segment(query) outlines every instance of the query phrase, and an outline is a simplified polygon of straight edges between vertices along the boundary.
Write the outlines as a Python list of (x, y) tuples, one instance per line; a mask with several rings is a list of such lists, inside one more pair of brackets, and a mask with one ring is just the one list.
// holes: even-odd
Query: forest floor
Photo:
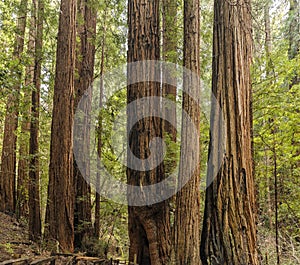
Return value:
[(0, 262), (5, 260), (22, 258), (29, 257), (35, 258), (36, 257), (44, 257), (49, 256), (49, 253), (42, 253), (37, 245), (32, 242), (28, 240), (28, 235), (27, 224), (20, 222), (18, 222), (15, 218), (0, 212)]
[[(42, 259), (46, 259), (51, 257), (51, 252), (44, 250), (44, 248), (29, 240), (28, 239), (28, 226), (25, 222), (19, 221), (15, 218), (9, 215), (0, 212), (0, 263), (4, 261), (11, 260), (23, 259), (27, 258), (31, 261), (36, 261)], [(78, 264), (87, 265), (94, 264), (94, 263), (106, 265), (107, 264), (126, 264), (124, 263), (119, 263), (118, 260), (114, 260), (113, 262), (102, 258), (100, 263), (98, 258), (86, 257), (82, 254), (78, 253), (77, 255), (69, 255), (59, 254), (55, 254), (56, 265), (60, 265), (73, 264), (74, 259), (79, 260)], [(49, 262), (46, 262), (42, 264), (49, 264)]]

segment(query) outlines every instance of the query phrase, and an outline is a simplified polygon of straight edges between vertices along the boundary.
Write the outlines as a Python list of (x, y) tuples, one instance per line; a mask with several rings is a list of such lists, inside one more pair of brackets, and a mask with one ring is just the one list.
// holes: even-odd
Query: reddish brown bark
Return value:
[[(34, 70), (34, 61), (27, 66), (25, 73), (25, 85), (24, 92), (23, 107), (21, 110), (22, 119), (21, 128), (21, 134), (19, 138), (19, 158), (18, 165), (17, 188), (17, 195), (16, 212), (17, 218), (28, 216), (29, 207), (28, 202), (28, 190), (29, 168), (29, 139), (30, 127), (31, 105), (31, 89), (30, 89), (33, 84)], [(35, 17), (33, 8), (32, 7), (30, 22), (29, 38), (27, 46), (27, 53), (30, 57), (34, 58), (35, 43)]]
[(1, 161), (0, 180), (0, 211), (6, 211), (11, 213), (15, 212), (16, 200), (16, 144), (17, 140), (16, 131), (18, 126), (19, 106), (19, 99), (22, 71), (22, 66), (21, 59), (24, 47), (24, 38), (26, 25), (27, 11), (27, 0), (22, 0), (19, 7), (18, 13), (16, 37), (13, 55), (14, 59), (19, 61), (19, 64), (11, 71), (12, 75), (12, 80), (15, 80), (15, 84), (13, 85), (11, 94), (8, 96), (4, 128), (4, 133)]
[[(129, 220), (129, 234), (130, 242), (129, 259), (133, 262), (136, 255), (138, 264), (150, 264), (154, 265), (167, 264), (170, 258), (170, 232), (169, 209), (168, 202), (165, 201), (158, 204), (138, 207), (128, 206)], [(160, 60), (159, 28), (159, 0), (150, 1), (134, 0), (128, 2), (128, 24), (129, 28), (128, 41), (128, 62), (142, 61), (147, 60)], [(138, 121), (132, 128), (128, 128), (129, 140), (129, 145), (132, 152), (142, 160), (146, 158), (150, 155), (149, 148), (150, 141), (155, 137), (162, 137), (162, 125), (161, 120), (155, 117), (149, 117)], [(140, 186), (152, 184), (159, 182), (164, 178), (164, 170), (162, 163), (152, 170), (142, 169), (137, 171), (127, 167), (127, 174), (128, 184)], [(141, 82), (132, 84), (127, 87), (127, 102), (130, 103), (138, 99), (149, 96), (160, 96), (160, 85), (154, 82)], [(128, 74), (129, 78), (138, 74), (145, 74), (144, 69), (137, 67), (128, 67)], [(146, 73), (154, 79), (158, 73), (153, 66)], [(135, 116), (135, 113), (128, 113), (128, 125)], [(128, 196), (135, 196), (129, 187)], [(155, 154), (151, 153), (155, 160), (158, 154), (156, 151)], [(140, 113), (144, 113), (145, 109), (139, 108)], [(132, 162), (128, 160), (128, 165)], [(156, 108), (160, 106), (153, 106)]]
[[(215, 264), (234, 265), (249, 264), (254, 265), (258, 264), (258, 259), (256, 237), (256, 210), (253, 173), (252, 144), (251, 138), (252, 134), (251, 88), (250, 71), (252, 56), (251, 16), (250, 1), (239, 0), (234, 4), (227, 1), (215, 0), (214, 13), (213, 70), (212, 91), (220, 108), (213, 102), (211, 113), (211, 130), (210, 151), (211, 159), (208, 166), (207, 186), (206, 195), (204, 221), (201, 245), (201, 257), (203, 264)], [(218, 161), (222, 162), (219, 170)], [(221, 123), (222, 116), (225, 124)]]
[[(43, 53), (42, 54), (43, 42), (43, 31), (44, 9), (44, 5), (43, 0), (38, 0), (37, 4), (37, 8), (35, 8), (37, 17), (36, 24), (35, 52), (35, 62), (34, 77), (33, 81), (34, 85), (34, 89), (32, 92), (32, 100), (30, 132), (30, 146), (29, 150), (30, 156), (29, 184), (29, 236), (30, 240), (36, 241), (40, 240), (41, 234), (41, 225), (40, 202), (40, 188), (39, 184), (40, 180), (39, 159), (39, 115), (40, 99), (41, 77), (41, 72)], [(33, 5), (36, 5), (36, 1), (33, 0)]]
[(74, 249), (74, 188), (73, 162), (73, 138), (74, 98), (74, 83), (75, 61), (76, 33), (76, 0), (62, 0), (60, 10), (59, 30), (57, 40), (56, 73), (55, 78), (54, 97), (51, 134), (50, 157), (49, 175), (48, 198), (46, 213), (46, 238), (58, 241), (61, 250), (65, 252), (72, 252)]
[[(87, 0), (82, 0), (77, 2), (78, 8), (78, 14), (77, 33), (81, 41), (77, 43), (76, 70), (78, 78), (75, 79), (75, 97), (74, 110), (75, 112), (79, 102), (86, 91), (92, 87), (94, 71), (95, 49), (94, 40), (96, 33), (96, 11), (91, 6), (91, 2)], [(80, 248), (84, 239), (92, 234), (91, 205), (91, 189), (87, 179), (85, 179), (79, 170), (75, 160), (74, 162), (75, 199), (74, 227), (75, 229), (75, 247)], [(90, 171), (89, 161), (85, 154), (89, 153), (89, 146), (90, 139), (89, 122), (88, 118), (91, 110), (91, 94), (89, 94), (89, 99), (84, 107), (86, 118), (82, 129), (75, 132), (82, 134), (84, 144), (81, 146), (85, 149), (78, 154), (83, 156), (80, 159), (85, 162), (85, 172), (82, 173), (87, 177), (89, 177)]]
[[(183, 83), (185, 92), (183, 95), (183, 109), (189, 116), (193, 122), (193, 127), (197, 128), (197, 135), (193, 134), (193, 129), (186, 119), (183, 120), (181, 135), (181, 152), (179, 174), (179, 184), (185, 181), (187, 177), (191, 174), (190, 178), (187, 183), (178, 193), (176, 199), (175, 230), (175, 254), (176, 264), (180, 264), (184, 265), (191, 264), (201, 264), (200, 257), (200, 158), (200, 146), (199, 142), (200, 128), (200, 109), (199, 105), (200, 93), (200, 81), (199, 77), (200, 69), (200, 56), (199, 52), (200, 46), (199, 30), (200, 25), (199, 0), (188, 0), (184, 2), (184, 66), (193, 72), (195, 76), (184, 76)], [(195, 163), (197, 166), (194, 168)]]

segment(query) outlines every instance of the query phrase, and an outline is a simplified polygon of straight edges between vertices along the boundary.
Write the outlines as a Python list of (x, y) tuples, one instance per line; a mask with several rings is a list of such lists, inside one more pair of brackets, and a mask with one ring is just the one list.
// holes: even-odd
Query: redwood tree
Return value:
[[(17, 184), (17, 193), (16, 212), (17, 218), (28, 216), (28, 191), (29, 169), (29, 138), (30, 128), (31, 106), (31, 89), (33, 84), (34, 72), (34, 60), (32, 60), (25, 70), (25, 75), (24, 98), (22, 102), (23, 107), (20, 108), (21, 113), (22, 117), (21, 128), (21, 133), (18, 139), (19, 143), (19, 159), (18, 163)], [(34, 58), (35, 48), (35, 8), (31, 7), (30, 25), (28, 41), (27, 46), (27, 54), (32, 58)]]
[(14, 83), (7, 101), (6, 113), (4, 127), (4, 132), (0, 173), (0, 210), (12, 213), (15, 212), (16, 200), (16, 151), (17, 133), (19, 110), (19, 102), (21, 82), (22, 72), (22, 55), (24, 47), (24, 41), (27, 13), (27, 8), (28, 0), (22, 0), (19, 5), (18, 10), (17, 17), (16, 37), (14, 46), (13, 57), (18, 63), (11, 71), (12, 76), (11, 77)]
[(190, 177), (185, 186), (178, 192), (176, 200), (175, 229), (175, 254), (176, 264), (189, 265), (200, 264), (200, 161), (199, 157), (200, 155), (200, 100), (200, 82), (199, 75), (200, 71), (199, 52), (200, 46), (199, 29), (200, 25), (199, 0), (185, 0), (184, 5), (184, 67), (192, 71), (194, 75), (184, 75), (183, 80), (184, 91), (183, 94), (183, 109), (189, 116), (193, 124), (192, 126), (197, 129), (197, 134), (193, 133), (193, 129), (187, 119), (183, 119), (181, 135), (181, 149), (179, 173), (179, 184), (183, 183)]
[[(76, 65), (77, 77), (75, 80), (75, 96), (74, 111), (75, 111), (84, 92), (91, 88), (93, 81), (94, 69), (95, 49), (94, 40), (96, 32), (96, 13), (95, 8), (93, 8), (90, 0), (81, 0), (77, 2), (78, 7), (77, 32), (80, 40), (77, 44), (76, 53)], [(85, 237), (91, 235), (92, 231), (91, 208), (91, 189), (87, 180), (85, 180), (77, 166), (76, 161), (74, 161), (75, 201), (74, 227), (75, 229), (75, 247), (80, 248)], [(80, 133), (83, 137), (83, 141), (82, 148), (86, 148), (80, 153), (84, 156), (80, 159), (85, 162), (85, 176), (89, 176), (90, 167), (88, 158), (83, 155), (89, 153), (89, 141), (90, 135), (88, 123), (88, 119), (85, 119), (84, 125), (80, 132), (77, 129), (76, 134)], [(91, 109), (91, 94), (89, 94), (90, 100), (85, 101), (88, 103), (84, 107), (86, 117), (89, 117)]]
[[(154, 205), (140, 206), (128, 206), (129, 220), (129, 234), (130, 242), (129, 257), (130, 261), (134, 261), (136, 255), (138, 264), (150, 264), (154, 265), (167, 264), (169, 259), (170, 245), (170, 227), (168, 202), (165, 201)], [(160, 60), (160, 48), (159, 37), (160, 33), (159, 20), (159, 0), (148, 1), (140, 0), (133, 0), (128, 2), (128, 63), (147, 60)], [(132, 128), (128, 128), (130, 153), (131, 152), (142, 160), (146, 159), (151, 155), (155, 160), (160, 150), (156, 150), (150, 154), (149, 145), (151, 140), (155, 137), (162, 138), (162, 123), (160, 119), (156, 117), (147, 117), (137, 122)], [(154, 184), (160, 182), (164, 177), (164, 170), (162, 163), (150, 171), (145, 168), (138, 170), (127, 168), (127, 174), (128, 184), (141, 187), (145, 185)], [(128, 85), (127, 90), (127, 102), (128, 104), (144, 97), (160, 96), (160, 84), (153, 82), (141, 82)], [(154, 66), (150, 66), (146, 73), (144, 67), (128, 67), (128, 75), (129, 79), (137, 75), (148, 75), (152, 78), (156, 78), (160, 74)], [(142, 115), (148, 107), (152, 111), (160, 106), (151, 106), (140, 107), (136, 110)], [(128, 125), (134, 120), (136, 113), (129, 112), (127, 119)], [(129, 200), (135, 195), (129, 187), (128, 192)], [(128, 155), (128, 164), (131, 164), (130, 157)]]
[[(256, 210), (253, 175), (252, 138), (251, 86), (250, 73), (252, 50), (251, 13), (250, 2), (245, 0), (239, 0), (234, 3), (227, 1), (214, 0), (214, 9), (213, 70), (212, 91), (217, 101), (212, 103), (211, 116), (211, 135), (209, 152), (211, 156), (208, 168), (204, 221), (201, 244), (201, 257), (203, 264), (215, 264), (234, 265), (249, 264), (253, 265), (258, 264), (256, 236)], [(220, 161), (221, 167), (217, 167)]]
[(33, 84), (34, 82), (34, 89), (32, 92), (32, 99), (30, 131), (30, 146), (29, 150), (30, 158), (29, 181), (29, 227), (29, 238), (36, 241), (40, 239), (41, 235), (41, 225), (40, 202), (40, 190), (39, 183), (40, 179), (39, 160), (39, 118), (41, 75), (42, 58), (43, 38), (44, 5), (43, 0), (38, 0), (37, 4), (35, 0), (34, 0), (33, 0), (34, 10), (36, 10), (35, 16), (37, 16), (36, 25), (35, 50), (35, 62)]
[(46, 238), (58, 241), (62, 251), (71, 253), (74, 249), (74, 187), (73, 164), (73, 138), (74, 98), (74, 81), (75, 59), (76, 35), (76, 0), (61, 0), (59, 27), (57, 40), (56, 67), (52, 121), (51, 134), (50, 157), (49, 175), (48, 198), (46, 213)]

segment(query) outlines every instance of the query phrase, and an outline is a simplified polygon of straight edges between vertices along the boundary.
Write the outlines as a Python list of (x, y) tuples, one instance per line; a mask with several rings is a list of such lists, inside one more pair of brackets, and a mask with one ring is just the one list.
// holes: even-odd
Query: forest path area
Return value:
[(46, 254), (42, 256), (36, 244), (28, 240), (28, 231), (27, 224), (22, 223), (17, 221), (17, 219), (9, 215), (0, 212), (0, 262), (11, 259), (15, 259), (29, 257), (44, 257)]
[[(106, 265), (112, 265), (116, 264), (120, 265), (125, 264), (130, 264), (126, 261), (112, 260), (113, 259), (108, 260), (91, 257), (86, 257), (79, 254), (56, 254), (51, 257), (51, 253), (43, 250), (35, 243), (29, 240), (28, 239), (28, 229), (27, 224), (22, 222), (18, 222), (17, 219), (9, 215), (0, 212), (0, 265), (4, 264), (37, 264), (41, 265), (46, 264), (50, 264), (50, 260), (51, 258), (55, 259), (54, 265), (78, 264), (85, 265), (93, 264)], [(10, 261), (12, 263), (4, 263)]]

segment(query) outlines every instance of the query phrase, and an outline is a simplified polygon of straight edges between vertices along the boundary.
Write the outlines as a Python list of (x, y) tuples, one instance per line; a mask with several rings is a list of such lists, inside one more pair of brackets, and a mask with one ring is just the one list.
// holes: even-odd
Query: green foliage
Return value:
[[(260, 247), (264, 261), (269, 260), (269, 264), (276, 263), (275, 241), (275, 204), (274, 200), (275, 192), (275, 161), (278, 181), (278, 214), (280, 245), (280, 256), (283, 264), (295, 264), (299, 259), (300, 246), (297, 237), (300, 232), (300, 203), (299, 172), (300, 158), (299, 110), (300, 100), (300, 85), (293, 83), (295, 76), (299, 76), (299, 54), (292, 59), (289, 55), (289, 44), (285, 37), (287, 33), (286, 7), (282, 4), (275, 14), (271, 14), (272, 49), (267, 55), (264, 48), (264, 32), (256, 28), (256, 40), (255, 45), (256, 49), (252, 74), (253, 87), (254, 149), (256, 183), (258, 190), (259, 219), (260, 223), (259, 230)], [(261, 8), (253, 9), (257, 14), (254, 24), (258, 27), (259, 23), (264, 24)], [(262, 7), (267, 3), (264, 1), (255, 1)]]
[(108, 247), (107, 243), (101, 240), (93, 238), (94, 237), (89, 238), (85, 237), (82, 242), (82, 250), (87, 256), (94, 257), (104, 258), (108, 257), (106, 255), (108, 248)]

